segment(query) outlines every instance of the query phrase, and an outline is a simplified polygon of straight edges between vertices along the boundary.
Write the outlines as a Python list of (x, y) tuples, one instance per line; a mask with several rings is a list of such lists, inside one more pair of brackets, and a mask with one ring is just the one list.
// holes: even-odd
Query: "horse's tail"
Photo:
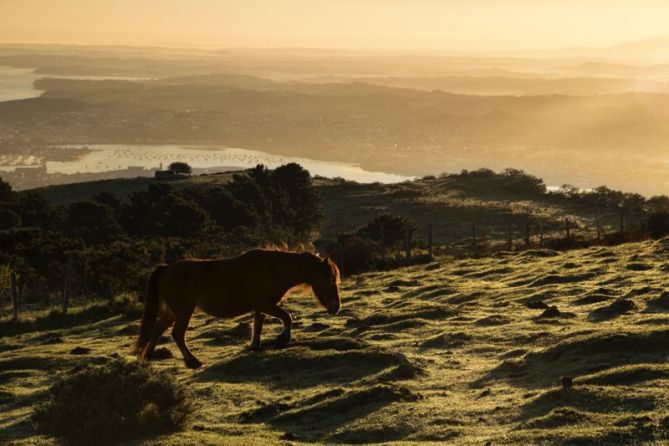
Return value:
[(166, 265), (158, 265), (150, 275), (147, 281), (146, 292), (146, 300), (138, 337), (133, 348), (133, 354), (142, 355), (145, 348), (151, 337), (158, 314), (160, 306), (160, 298), (158, 291), (159, 279), (167, 267)]

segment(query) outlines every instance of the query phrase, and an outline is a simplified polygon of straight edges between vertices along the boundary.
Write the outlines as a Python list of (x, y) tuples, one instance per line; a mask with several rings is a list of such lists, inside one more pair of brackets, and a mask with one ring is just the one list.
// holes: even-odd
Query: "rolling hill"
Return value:
[[(527, 224), (530, 224), (532, 243), (538, 243), (540, 225), (546, 236), (563, 236), (565, 217), (570, 219), (573, 233), (592, 237), (595, 231), (594, 220), (597, 214), (597, 207), (551, 194), (537, 194), (511, 190), (492, 180), (443, 176), (434, 178), (429, 177), (399, 184), (364, 184), (316, 177), (314, 183), (324, 200), (325, 220), (320, 235), (321, 239), (334, 239), (336, 235), (359, 228), (378, 215), (389, 214), (406, 217), (418, 225), (420, 239), (426, 243), (428, 227), (432, 223), (435, 243), (469, 243), (475, 224), (478, 238), (484, 236), (493, 243), (507, 240), (510, 226), (514, 232), (514, 239), (520, 244), (525, 236)], [(122, 198), (135, 191), (143, 190), (157, 181), (150, 178), (138, 178), (96, 181), (54, 186), (31, 190), (40, 194), (54, 204), (63, 205), (90, 198), (100, 191), (109, 191)], [(208, 187), (227, 182), (231, 177), (231, 172), (220, 174), (195, 176), (190, 179), (171, 183), (175, 187)], [(614, 231), (619, 221), (619, 210), (600, 208), (600, 221), (605, 228)]]
[[(163, 342), (155, 367), (168, 371), (196, 393), (195, 414), (184, 431), (141, 439), (144, 444), (369, 444), (432, 444), (483, 445), (541, 444), (562, 445), (664, 444), (669, 440), (667, 341), (669, 239), (657, 241), (560, 253), (548, 250), (534, 250), (483, 259), (453, 260), (443, 258), (427, 265), (347, 277), (342, 284), (343, 309), (337, 317), (328, 317), (305, 296), (293, 296), (284, 303), (295, 318), (293, 342), (286, 349), (276, 350), (266, 338), (262, 352), (248, 351), (250, 317), (222, 321), (197, 313), (187, 338), (206, 366), (195, 372), (184, 368), (175, 345)], [(53, 444), (53, 440), (37, 433), (29, 420), (33, 407), (45, 398), (48, 386), (70, 369), (124, 355), (134, 338), (138, 312), (75, 324), (41, 320), (24, 333), (5, 332), (0, 339), (0, 442), (14, 444)], [(278, 326), (273, 322), (266, 329), (267, 339)]]

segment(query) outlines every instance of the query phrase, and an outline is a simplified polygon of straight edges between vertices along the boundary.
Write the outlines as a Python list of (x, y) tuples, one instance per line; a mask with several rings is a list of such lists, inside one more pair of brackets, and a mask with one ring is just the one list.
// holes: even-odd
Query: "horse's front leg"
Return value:
[(283, 329), (279, 335), (276, 339), (276, 343), (277, 347), (284, 347), (290, 341), (291, 337), (291, 333), (292, 319), (289, 313), (284, 310), (277, 305), (273, 305), (263, 309), (262, 312), (280, 319), (283, 323)]
[(261, 348), (260, 339), (263, 326), (265, 318), (265, 314), (257, 310), (254, 313), (254, 319), (252, 335), (251, 344), (250, 349), (258, 352)]

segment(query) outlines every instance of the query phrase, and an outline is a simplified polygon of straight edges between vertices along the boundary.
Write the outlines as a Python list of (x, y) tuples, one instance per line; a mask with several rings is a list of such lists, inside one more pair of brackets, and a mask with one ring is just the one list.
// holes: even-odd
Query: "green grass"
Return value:
[(144, 190), (151, 184), (156, 182), (154, 178), (140, 177), (135, 178), (103, 180), (51, 186), (30, 190), (39, 193), (54, 204), (65, 205), (78, 201), (89, 199), (99, 192), (106, 191), (124, 198), (128, 196), (133, 192)]
[[(419, 226), (418, 237), (425, 243), (428, 239), (428, 225), (433, 224), (433, 241), (438, 244), (459, 244), (466, 251), (470, 247), (474, 224), (480, 243), (482, 237), (495, 245), (506, 244), (510, 224), (513, 230), (514, 244), (523, 246), (527, 221), (531, 227), (531, 242), (535, 245), (539, 243), (538, 225), (543, 226), (546, 237), (564, 237), (564, 219), (568, 218), (577, 228), (571, 229), (573, 234), (593, 239), (595, 232), (593, 221), (595, 210), (589, 207), (557, 198), (548, 194), (539, 196), (516, 193), (461, 180), (445, 178), (419, 180), (396, 184), (360, 184), (319, 178), (314, 181), (324, 200), (325, 218), (320, 237), (333, 240), (337, 234), (357, 229), (379, 215), (385, 213), (407, 217)], [(54, 186), (33, 190), (40, 193), (53, 203), (64, 205), (89, 198), (101, 191), (107, 191), (126, 198), (132, 192), (145, 189), (157, 180), (149, 178), (137, 178), (101, 181)], [(232, 173), (222, 173), (169, 182), (175, 187), (204, 186), (224, 183), (230, 180)], [(613, 228), (617, 222), (617, 213), (603, 219), (608, 228)]]
[[(160, 181), (150, 177), (135, 177), (137, 178), (102, 180), (51, 186), (29, 190), (32, 192), (38, 192), (48, 200), (54, 204), (65, 205), (78, 201), (89, 199), (98, 193), (104, 191), (112, 193), (121, 198), (125, 198), (134, 192), (146, 190), (149, 185), (159, 183)], [(222, 184), (226, 182), (232, 177), (232, 173), (222, 173), (217, 174), (197, 176), (184, 180), (175, 180), (166, 182), (177, 188), (194, 185), (207, 184), (211, 185), (216, 184)]]
[[(197, 313), (186, 336), (193, 351), (206, 365), (195, 372), (184, 368), (177, 348), (167, 339), (159, 346), (162, 359), (153, 364), (195, 392), (194, 417), (182, 431), (139, 439), (142, 444), (415, 444), (500, 445), (533, 444), (558, 445), (666, 444), (669, 440), (669, 367), (667, 363), (669, 310), (666, 305), (669, 240), (664, 240), (557, 253), (539, 250), (480, 259), (439, 259), (432, 263), (393, 271), (370, 273), (346, 278), (342, 285), (342, 312), (330, 318), (306, 296), (292, 296), (283, 304), (296, 319), (292, 341), (286, 349), (275, 349), (271, 344), (280, 327), (273, 318), (266, 323), (261, 353), (249, 351), (249, 316), (226, 321)], [(54, 440), (39, 433), (29, 420), (36, 406), (46, 398), (45, 390), (71, 368), (128, 352), (138, 327), (135, 319), (102, 314), (99, 319), (48, 331), (22, 332), (0, 338), (0, 444), (54, 444)], [(85, 355), (71, 354), (75, 346), (90, 349)], [(572, 387), (562, 387), (563, 375), (574, 379)], [(633, 306), (611, 305), (622, 298), (633, 302)], [(591, 317), (607, 307), (607, 319)]]
[(25, 312), (21, 312), (21, 317), (15, 320), (10, 317), (0, 318), (0, 338), (30, 332), (35, 332), (66, 328), (94, 322), (121, 314), (126, 317), (135, 318), (141, 314), (142, 310), (140, 305), (135, 299), (131, 299), (127, 294), (111, 303), (107, 301), (102, 301), (77, 305), (69, 310), (66, 315), (62, 315), (62, 306), (53, 306), (49, 308)]

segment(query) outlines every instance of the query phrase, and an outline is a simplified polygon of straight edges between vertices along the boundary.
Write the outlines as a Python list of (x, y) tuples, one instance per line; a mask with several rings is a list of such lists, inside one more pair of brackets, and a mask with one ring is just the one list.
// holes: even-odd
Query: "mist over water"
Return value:
[(411, 179), (411, 177), (380, 172), (367, 171), (353, 164), (315, 160), (297, 157), (280, 156), (258, 151), (235, 148), (223, 148), (212, 146), (152, 145), (111, 144), (96, 144), (85, 146), (93, 150), (76, 161), (58, 162), (52, 161), (46, 162), (47, 172), (72, 174), (82, 172), (100, 172), (125, 169), (129, 167), (141, 167), (146, 169), (165, 168), (172, 162), (183, 161), (195, 168), (216, 172), (241, 168), (250, 168), (260, 164), (273, 168), (292, 162), (300, 164), (312, 174), (331, 178), (338, 177), (354, 181), (366, 183), (370, 182), (395, 183)]
[(5, 101), (24, 99), (38, 97), (42, 92), (34, 88), (33, 82), (41, 76), (35, 74), (33, 69), (18, 68), (5, 66), (0, 66), (0, 102)]
[(130, 81), (149, 80), (153, 79), (152, 77), (136, 76), (119, 76), (97, 75), (63, 75), (41, 74), (35, 73), (34, 69), (10, 67), (0, 65), (0, 102), (5, 101), (34, 98), (39, 96), (44, 92), (34, 87), (34, 82), (39, 79), (44, 78), (70, 79), (73, 80), (126, 80)]
[[(395, 183), (411, 179), (411, 177), (381, 172), (373, 172), (365, 170), (353, 164), (313, 160), (305, 158), (274, 155), (258, 151), (235, 148), (169, 145), (95, 144), (86, 146), (94, 151), (75, 161), (46, 161), (47, 173), (62, 173), (66, 174), (102, 172), (137, 167), (148, 169), (159, 168), (175, 161), (183, 161), (198, 169), (207, 169), (212, 172), (242, 168), (249, 168), (259, 164), (272, 168), (291, 162), (299, 163), (313, 174), (328, 177), (337, 177), (359, 182)], [(146, 80), (150, 77), (98, 76), (61, 76), (39, 75), (28, 69), (0, 66), (0, 102), (38, 97), (42, 92), (34, 87), (34, 81), (43, 77), (52, 77), (83, 80), (120, 79), (125, 80)], [(2, 166), (2, 170), (12, 170), (17, 166)]]

